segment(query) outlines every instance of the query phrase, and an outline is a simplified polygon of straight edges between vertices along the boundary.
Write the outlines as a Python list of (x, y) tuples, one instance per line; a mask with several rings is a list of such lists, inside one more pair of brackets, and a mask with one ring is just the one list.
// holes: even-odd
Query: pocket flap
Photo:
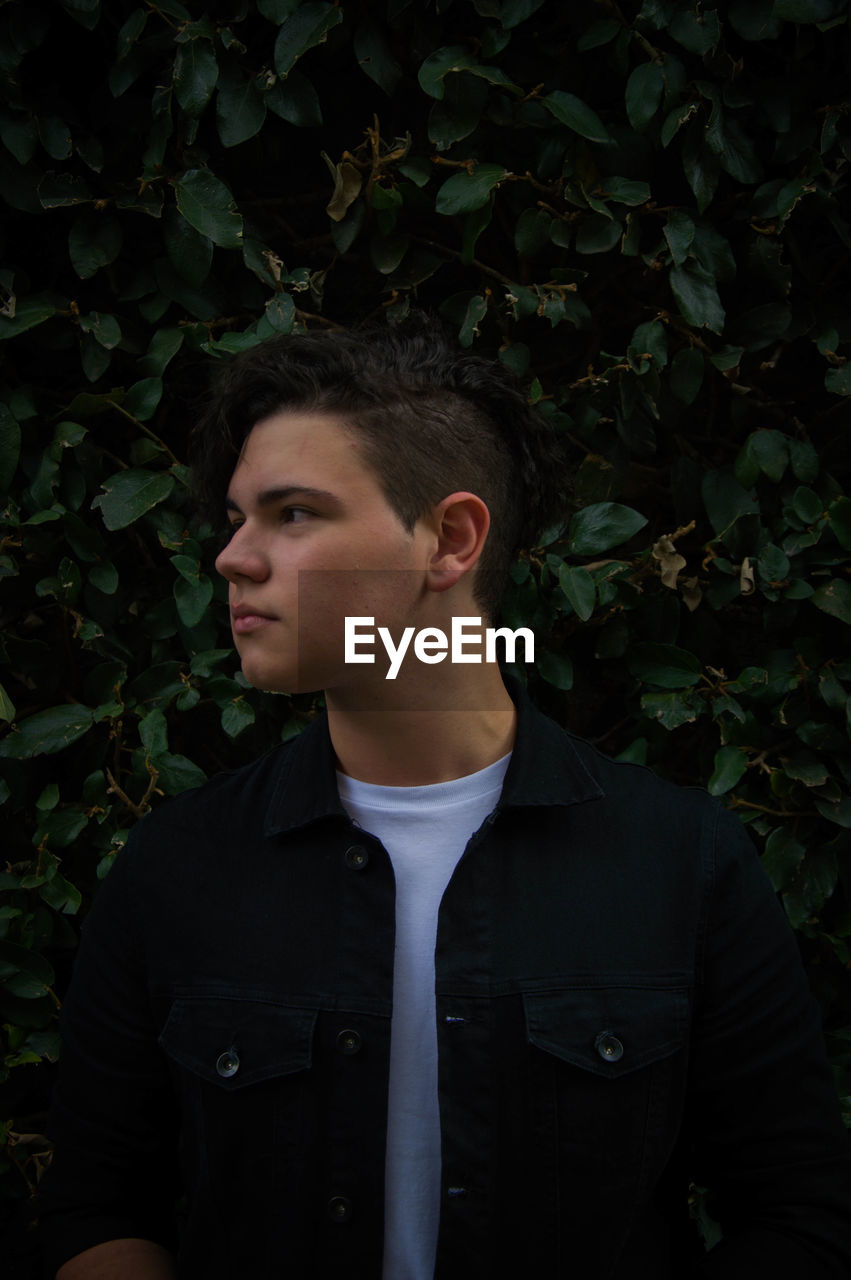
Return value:
[(308, 1068), (311, 1064), (313, 1033), (317, 1015), (316, 1010), (274, 1005), (263, 1002), (217, 998), (184, 998), (175, 1000), (159, 1038), (160, 1045), (176, 1063), (215, 1084), (233, 1090), (277, 1076), (290, 1074)]
[(686, 989), (614, 987), (580, 988), (527, 992), (523, 995), (528, 1040), (539, 1048), (565, 1061), (604, 1077), (616, 1078), (675, 1052), (683, 1044), (687, 1022), (688, 1005)]

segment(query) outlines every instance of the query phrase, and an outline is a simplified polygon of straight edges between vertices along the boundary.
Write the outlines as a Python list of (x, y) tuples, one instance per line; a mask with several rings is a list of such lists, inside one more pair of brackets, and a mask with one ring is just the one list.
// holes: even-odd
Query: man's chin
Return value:
[(322, 687), (321, 683), (310, 677), (309, 673), (289, 670), (271, 670), (263, 665), (242, 661), (242, 673), (246, 681), (254, 688), (262, 692), (292, 695), (318, 692)]

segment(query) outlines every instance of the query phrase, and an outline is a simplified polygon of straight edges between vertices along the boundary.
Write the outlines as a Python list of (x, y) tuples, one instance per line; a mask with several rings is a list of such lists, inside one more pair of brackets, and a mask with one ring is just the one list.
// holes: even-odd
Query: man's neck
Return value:
[(399, 683), (392, 690), (347, 692), (325, 691), (330, 735), (341, 771), (361, 781), (388, 786), (426, 785), (472, 774), (499, 760), (512, 749), (516, 730), (516, 709), (495, 665), (479, 667), (450, 668), (443, 679), (433, 674), (426, 687)]

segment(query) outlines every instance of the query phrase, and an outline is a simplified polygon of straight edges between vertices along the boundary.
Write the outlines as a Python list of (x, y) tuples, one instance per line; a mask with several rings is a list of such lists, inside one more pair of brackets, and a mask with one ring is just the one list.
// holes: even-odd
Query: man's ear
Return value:
[(449, 495), (434, 507), (431, 514), (431, 520), (437, 539), (437, 546), (430, 559), (427, 582), (429, 590), (443, 591), (452, 587), (467, 573), (474, 569), (480, 557), (490, 526), (489, 510), (482, 499), (470, 492), (457, 492)]

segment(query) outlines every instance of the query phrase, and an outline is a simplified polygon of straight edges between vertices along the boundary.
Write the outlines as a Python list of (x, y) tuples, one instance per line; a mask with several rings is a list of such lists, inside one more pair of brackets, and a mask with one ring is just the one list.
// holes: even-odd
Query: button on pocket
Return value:
[(687, 1022), (688, 1002), (685, 988), (654, 987), (601, 986), (527, 992), (523, 994), (528, 1039), (532, 1044), (563, 1061), (609, 1079), (614, 1079), (668, 1056), (683, 1046)]
[(624, 1047), (621, 1041), (609, 1031), (603, 1031), (595, 1038), (595, 1048), (604, 1061), (613, 1062), (619, 1061), (624, 1056)]
[(313, 1036), (317, 1010), (284, 1006), (253, 1000), (199, 997), (176, 999), (158, 1040), (173, 1062), (204, 1079), (226, 1090), (240, 1090), (255, 1083), (305, 1070), (311, 1066)]
[(219, 1075), (224, 1078), (230, 1078), (234, 1076), (239, 1069), (239, 1057), (235, 1049), (233, 1047), (219, 1055), (216, 1061), (216, 1070)]

